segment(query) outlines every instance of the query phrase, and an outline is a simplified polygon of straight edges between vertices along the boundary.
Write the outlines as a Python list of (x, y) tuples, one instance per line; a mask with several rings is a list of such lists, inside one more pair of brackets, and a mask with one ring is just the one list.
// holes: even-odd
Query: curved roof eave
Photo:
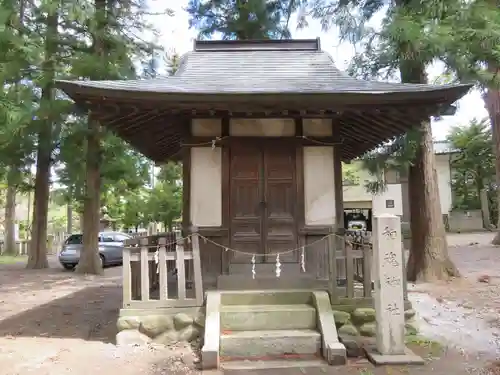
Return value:
[[(144, 81), (57, 81), (56, 86), (77, 102), (98, 100), (104, 98), (120, 100), (125, 99), (141, 102), (147, 100), (156, 101), (169, 101), (173, 102), (177, 100), (198, 102), (202, 101), (209, 102), (219, 98), (230, 102), (249, 99), (258, 101), (266, 100), (270, 97), (296, 98), (305, 97), (320, 97), (324, 99), (342, 99), (341, 103), (351, 100), (355, 102), (369, 100), (373, 104), (387, 102), (391, 102), (411, 105), (411, 100), (417, 100), (425, 102), (440, 101), (452, 103), (459, 99), (472, 88), (472, 84), (459, 84), (438, 86), (434, 85), (426, 85), (410, 91), (409, 86), (400, 84), (390, 84), (394, 89), (383, 91), (367, 91), (346, 89), (326, 91), (303, 90), (299, 92), (295, 91), (271, 91), (217, 90), (206, 89), (202, 91), (196, 90), (191, 91), (175, 89), (168, 89), (164, 86), (160, 88), (149, 87), (146, 91), (142, 86)], [(134, 85), (135, 82), (140, 82), (142, 85)]]

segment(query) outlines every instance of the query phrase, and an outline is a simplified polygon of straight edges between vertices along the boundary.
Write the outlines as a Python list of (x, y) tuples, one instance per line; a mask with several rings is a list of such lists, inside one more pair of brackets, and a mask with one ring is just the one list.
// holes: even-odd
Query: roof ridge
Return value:
[(264, 50), (279, 51), (287, 50), (304, 51), (321, 51), (320, 39), (319, 37), (315, 39), (287, 39), (277, 40), (273, 39), (251, 40), (194, 40), (193, 52), (208, 51), (212, 52), (219, 51), (260, 51)]

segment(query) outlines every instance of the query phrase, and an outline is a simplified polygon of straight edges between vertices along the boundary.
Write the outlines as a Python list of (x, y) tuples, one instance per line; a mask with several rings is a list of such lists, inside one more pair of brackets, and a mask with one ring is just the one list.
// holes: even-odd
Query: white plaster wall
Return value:
[(335, 225), (335, 204), (333, 162), (333, 147), (322, 147), (312, 146), (310, 147), (304, 147), (303, 151), (304, 165), (304, 183), (305, 225)]
[(221, 119), (215, 118), (208, 119), (193, 119), (191, 123), (191, 131), (193, 136), (220, 136), (222, 129), (221, 123)]
[(217, 147), (213, 149), (210, 147), (193, 147), (191, 150), (191, 180), (190, 203), (190, 214), (192, 224), (201, 227), (222, 225), (222, 167), (221, 148)]
[(332, 119), (303, 119), (303, 134), (306, 136), (314, 136), (318, 137), (325, 136), (332, 136)]
[(442, 214), (447, 214), (451, 211), (452, 207), (452, 195), (451, 186), (450, 167), (449, 162), (450, 154), (443, 154), (441, 155), (435, 155), (437, 177), (438, 179), (438, 186), (441, 206), (441, 210)]
[(241, 136), (264, 137), (291, 136), (295, 136), (295, 121), (292, 119), (231, 119), (229, 132), (231, 136)]
[[(372, 201), (373, 214), (379, 214), (388, 213), (396, 215), (402, 215), (402, 201), (401, 184), (387, 184), (387, 191), (379, 195), (371, 195), (364, 187), (365, 181), (375, 179), (367, 171), (360, 169), (356, 173), (359, 177), (359, 185), (347, 186), (343, 186), (344, 202), (345, 206), (347, 202), (361, 202)], [(452, 207), (452, 198), (450, 172), (449, 159), (449, 155), (435, 155), (436, 165), (436, 169), (438, 180), (438, 186), (442, 214), (448, 214)], [(385, 201), (389, 199), (394, 200), (395, 205), (393, 209), (387, 209)]]
[(355, 173), (358, 178), (357, 181), (359, 185), (353, 185), (343, 186), (343, 194), (344, 202), (359, 201), (372, 201), (372, 195), (368, 192), (364, 186), (366, 181), (374, 179), (367, 171), (360, 168), (358, 168)]
[[(367, 171), (360, 168), (356, 170), (356, 174), (358, 177), (358, 185), (346, 186), (343, 187), (344, 206), (349, 206), (347, 202), (351, 202), (350, 206), (358, 206), (356, 204), (352, 204), (352, 202), (366, 202), (371, 202), (371, 206), (374, 215), (385, 214), (402, 215), (402, 199), (401, 184), (387, 184), (387, 190), (380, 194), (372, 195), (365, 187), (366, 182), (374, 180), (376, 179)], [(386, 200), (394, 200), (394, 208), (386, 208)]]

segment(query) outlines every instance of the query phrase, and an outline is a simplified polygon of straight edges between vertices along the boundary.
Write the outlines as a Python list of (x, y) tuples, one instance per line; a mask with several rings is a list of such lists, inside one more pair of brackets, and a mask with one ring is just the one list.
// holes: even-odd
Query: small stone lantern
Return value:
[(114, 230), (116, 220), (111, 218), (108, 214), (107, 211), (107, 207), (103, 206), (101, 210), (100, 227), (100, 231), (109, 231)]

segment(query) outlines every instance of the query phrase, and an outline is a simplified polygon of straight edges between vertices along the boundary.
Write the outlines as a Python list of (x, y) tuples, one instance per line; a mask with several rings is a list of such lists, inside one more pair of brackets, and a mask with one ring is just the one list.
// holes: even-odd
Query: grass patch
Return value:
[(22, 256), (1, 255), (0, 255), (0, 264), (14, 264), (27, 261), (27, 256), (22, 255)]
[(443, 346), (440, 343), (418, 335), (410, 335), (405, 337), (405, 343), (410, 346), (421, 349), (424, 351), (427, 357), (436, 357), (442, 354), (444, 350)]

